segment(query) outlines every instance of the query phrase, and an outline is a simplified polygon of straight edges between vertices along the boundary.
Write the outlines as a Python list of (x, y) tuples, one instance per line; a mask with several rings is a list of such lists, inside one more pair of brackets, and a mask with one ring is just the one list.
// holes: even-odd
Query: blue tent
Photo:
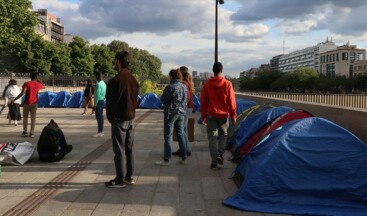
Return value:
[(73, 93), (71, 97), (67, 103), (66, 106), (68, 108), (81, 108), (83, 105), (83, 93), (82, 91), (78, 91), (74, 93)]
[(237, 115), (241, 114), (243, 111), (257, 104), (256, 102), (249, 100), (241, 98), (240, 99), (236, 99), (236, 105), (237, 109), (236, 111)]
[(49, 91), (45, 91), (45, 92), (39, 94), (38, 99), (38, 107), (42, 108), (47, 107), (49, 107), (49, 105), (51, 101), (56, 95), (57, 94)]
[(51, 105), (49, 106), (56, 107), (66, 107), (66, 106), (68, 102), (71, 97), (71, 94), (69, 92), (65, 91), (62, 91), (60, 92), (51, 100), (49, 104)]
[(194, 106), (193, 113), (198, 112), (196, 111), (201, 112), (200, 107), (200, 100), (197, 95), (193, 94), (193, 100)]
[(259, 113), (252, 115), (247, 118), (242, 122), (240, 127), (237, 132), (236, 138), (234, 143), (232, 149), (236, 151), (240, 149), (253, 134), (262, 127), (271, 121), (283, 114), (289, 112), (294, 111), (294, 109), (284, 106), (280, 106), (282, 107), (276, 107), (268, 109), (265, 110)]
[(312, 215), (326, 215), (343, 216), (347, 215), (360, 216), (367, 214), (367, 145), (347, 130), (327, 120), (315, 117), (311, 117), (289, 122), (274, 131), (266, 138), (256, 145), (247, 156), (243, 157), (237, 168), (236, 172), (241, 174), (244, 178), (242, 185), (235, 195), (224, 200), (224, 204), (245, 210), (272, 213)]
[(160, 99), (159, 96), (154, 93), (147, 93), (149, 94), (145, 94), (141, 99), (141, 101), (139, 107), (142, 108), (154, 109), (158, 109), (162, 108), (162, 104)]

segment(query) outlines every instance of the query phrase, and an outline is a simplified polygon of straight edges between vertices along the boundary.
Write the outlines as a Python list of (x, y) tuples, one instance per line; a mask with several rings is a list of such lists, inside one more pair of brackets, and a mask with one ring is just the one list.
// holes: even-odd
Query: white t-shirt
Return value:
[[(21, 93), (21, 89), (16, 85), (10, 85), (7, 89), (7, 90), (5, 94), (5, 103), (7, 104), (11, 102), (11, 101)], [(20, 104), (21, 102), (21, 98), (20, 98), (13, 102), (16, 103)]]

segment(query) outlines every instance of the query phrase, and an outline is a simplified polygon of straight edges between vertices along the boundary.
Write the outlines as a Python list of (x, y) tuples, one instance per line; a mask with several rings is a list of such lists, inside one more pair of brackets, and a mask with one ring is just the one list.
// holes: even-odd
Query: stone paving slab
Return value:
[[(124, 215), (128, 216), (143, 215), (165, 215), (169, 216), (196, 215), (202, 216), (221, 215), (253, 215), (258, 216), (267, 214), (242, 211), (222, 205), (222, 200), (236, 192), (237, 188), (232, 180), (228, 179), (236, 165), (227, 161), (222, 169), (218, 171), (209, 169), (210, 159), (205, 127), (195, 123), (195, 140), (192, 144), (192, 156), (188, 158), (188, 165), (178, 165), (179, 158), (173, 156), (170, 166), (164, 167), (156, 166), (154, 162), (162, 159), (163, 153), (163, 114), (161, 110), (154, 110), (136, 127), (135, 144), (135, 174), (136, 184), (122, 189), (105, 188), (104, 182), (114, 178), (115, 173), (112, 148), (110, 148), (95, 160), (85, 169), (79, 172), (64, 185), (39, 205), (32, 215), (42, 216), (57, 215), (75, 215), (79, 216), (90, 215)], [(54, 178), (104, 143), (110, 142), (110, 124), (105, 120), (105, 136), (100, 138), (90, 137), (97, 132), (97, 123), (94, 116), (86, 115), (81, 117), (82, 109), (46, 108), (39, 108), (38, 112), (35, 138), (21, 138), (22, 126), (8, 125), (4, 115), (0, 115), (0, 142), (17, 142), (30, 141), (35, 147), (42, 129), (52, 118), (56, 121), (64, 132), (68, 143), (73, 145), (74, 149), (63, 161), (55, 163), (43, 163), (39, 162), (36, 155), (27, 163), (22, 166), (3, 166), (3, 174), (0, 178), (0, 214), (7, 212)], [(137, 118), (141, 116), (150, 110), (137, 110)], [(173, 142), (172, 150), (178, 149), (178, 142)], [(229, 152), (224, 157), (229, 158)]]

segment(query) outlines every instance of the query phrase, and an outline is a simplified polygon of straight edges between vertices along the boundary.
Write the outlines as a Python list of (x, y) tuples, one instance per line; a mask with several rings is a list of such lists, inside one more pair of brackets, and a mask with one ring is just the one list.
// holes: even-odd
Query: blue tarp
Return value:
[(234, 147), (234, 149), (238, 150), (242, 148), (242, 147), (253, 134), (262, 127), (274, 119), (287, 112), (295, 111), (294, 110), (294, 109), (284, 106), (280, 106), (282, 107), (277, 107), (268, 109), (256, 114), (250, 116), (243, 121), (237, 133), (235, 143), (233, 143)]
[(288, 122), (273, 132), (250, 152), (247, 156), (243, 157), (237, 169), (244, 177), (244, 181), (237, 193), (233, 196), (224, 200), (224, 204), (245, 210), (272, 213), (291, 214), (347, 216), (345, 215), (362, 216), (367, 215), (367, 145), (345, 129), (325, 119), (314, 117)]
[(162, 104), (160, 99), (159, 96), (154, 93), (147, 93), (149, 94), (145, 94), (141, 99), (140, 106), (138, 107), (143, 108), (154, 109), (158, 109), (162, 108)]
[(241, 114), (243, 111), (257, 104), (256, 102), (241, 98), (240, 99), (236, 99), (236, 105), (237, 109), (236, 111), (237, 115)]
[(60, 92), (51, 100), (49, 104), (51, 105), (49, 106), (56, 107), (66, 107), (67, 103), (71, 97), (71, 94), (69, 92), (65, 91), (62, 91)]
[(45, 91), (45, 92), (40, 93), (38, 97), (38, 107), (42, 108), (47, 107), (49, 107), (49, 105), (51, 101), (56, 95), (57, 94), (49, 91)]
[(201, 112), (200, 107), (200, 100), (197, 95), (193, 94), (193, 100), (194, 106), (193, 113), (197, 112)]
[(83, 92), (79, 91), (78, 91), (74, 93), (73, 93), (71, 97), (67, 103), (66, 106), (68, 108), (81, 108), (83, 105)]

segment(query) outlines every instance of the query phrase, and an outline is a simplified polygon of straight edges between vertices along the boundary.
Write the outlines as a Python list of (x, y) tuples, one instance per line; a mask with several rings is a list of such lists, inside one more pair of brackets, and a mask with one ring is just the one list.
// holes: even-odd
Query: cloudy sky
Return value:
[[(214, 34), (215, 0), (67, 0), (32, 0), (34, 10), (46, 8), (51, 13), (60, 18), (65, 27), (65, 33), (81, 36), (92, 44), (107, 44), (113, 40), (125, 41), (131, 46), (147, 50), (162, 60), (162, 72), (167, 74), (169, 69), (185, 65), (191, 69), (200, 72), (210, 71), (214, 60)], [(348, 40), (360, 48), (367, 48), (367, 23), (365, 19), (367, 8), (367, 0), (224, 0), (225, 4), (219, 6), (219, 16), (218, 20), (219, 30), (219, 60), (224, 64), (224, 73), (238, 77), (240, 72), (269, 62), (271, 57), (283, 53), (283, 40), (286, 53), (325, 41), (328, 36), (338, 45), (346, 44)]]

